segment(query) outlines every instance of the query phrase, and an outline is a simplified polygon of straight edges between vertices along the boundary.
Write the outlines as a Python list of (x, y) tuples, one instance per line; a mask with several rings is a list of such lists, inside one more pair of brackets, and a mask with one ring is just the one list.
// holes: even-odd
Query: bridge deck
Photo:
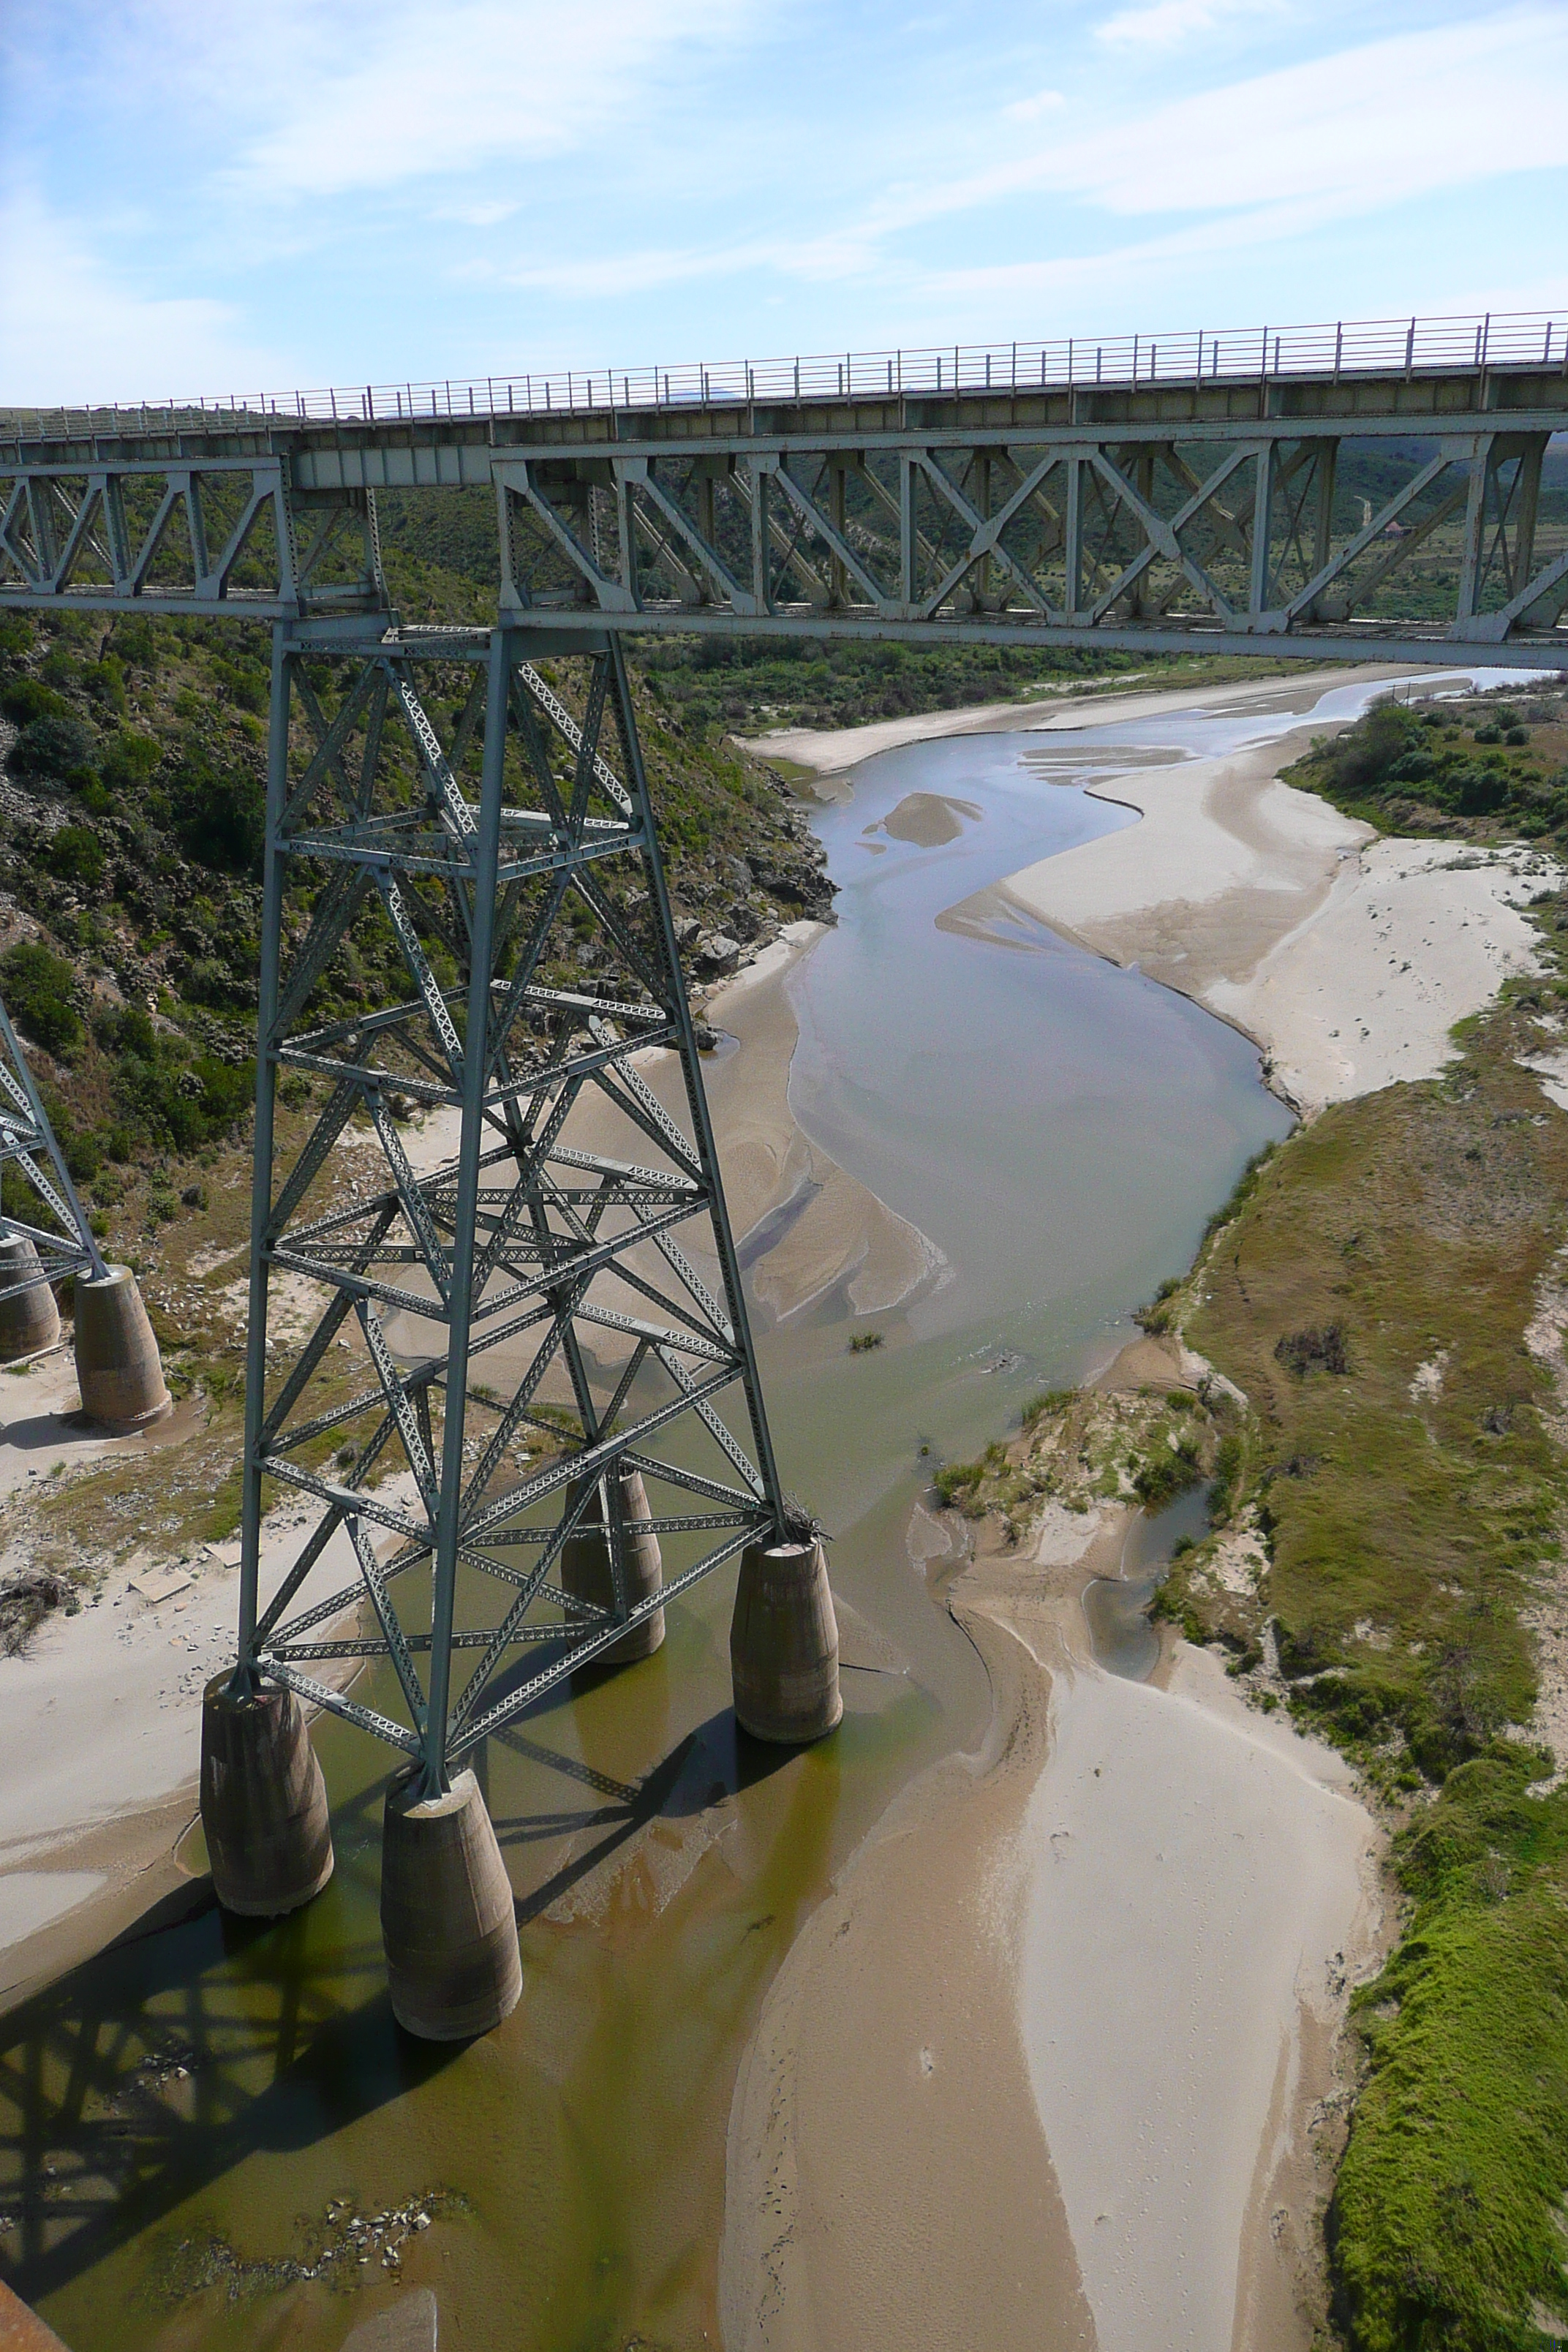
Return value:
[(1568, 529), (1541, 496), (1549, 443), (1568, 427), (1568, 323), (1531, 317), (907, 353), (297, 394), (279, 400), (62, 412), (0, 424), (0, 602), (285, 618), (384, 608), (374, 499), (384, 491), (480, 489), (495, 500), (498, 612), (576, 641), (607, 628), (1110, 643), (1158, 652), (1188, 646), (1415, 660), (1499, 647), (1528, 665), (1568, 666)]

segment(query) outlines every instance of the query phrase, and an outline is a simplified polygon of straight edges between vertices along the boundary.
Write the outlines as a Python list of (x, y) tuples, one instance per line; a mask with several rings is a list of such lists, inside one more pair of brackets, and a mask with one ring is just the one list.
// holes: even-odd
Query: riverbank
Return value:
[(1173, 1351), (1142, 1340), (1125, 1349), (1071, 1426), (1070, 1454), (1090, 1472), (1049, 1471), (1069, 1439), (1053, 1409), (984, 1473), (984, 1490), (931, 1519), (932, 1589), (977, 1643), (992, 1677), (995, 1712), (983, 1749), (947, 1759), (903, 1794), (795, 1943), (766, 2002), (732, 2109), (721, 2308), (728, 2352), (901, 2341), (980, 2352), (1029, 2342), (1140, 2352), (1308, 2347), (1323, 2308), (1321, 2232), (1345, 2100), (1344, 1986), (1375, 1968), (1384, 1938), (1378, 1832), (1335, 1752), (1245, 1706), (1215, 1657), (1166, 1632), (1153, 1681), (1144, 1685), (1106, 1672), (1091, 1655), (1080, 1597), (1091, 1577), (1116, 1574), (1135, 1503), (1088, 1499), (1130, 1444), (1157, 1462), (1168, 1433), (1152, 1383), (1181, 1398), (1184, 1368)]
[(1405, 674), (1364, 666), (1356, 673), (1292, 664), (1247, 666), (1251, 675), (1239, 675), (1242, 665), (1215, 664), (1221, 672), (1233, 666), (1238, 674), (1175, 686), (1129, 692), (1147, 673), (1111, 673), (1099, 677), (1043, 684), (1026, 698), (877, 719), (847, 728), (793, 726), (735, 739), (743, 751), (817, 781), (828, 792), (858, 765), (893, 748), (973, 733), (1033, 731), (1052, 726), (1079, 726), (1092, 711), (1096, 725), (1134, 711), (1138, 715), (1269, 700), (1281, 692), (1320, 692), (1325, 685), (1353, 676), (1362, 677)]

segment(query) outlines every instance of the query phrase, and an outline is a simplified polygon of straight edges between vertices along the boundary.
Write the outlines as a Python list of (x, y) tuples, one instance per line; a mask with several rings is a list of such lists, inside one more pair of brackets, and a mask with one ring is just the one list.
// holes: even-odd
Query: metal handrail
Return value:
[(35, 411), (29, 426), (13, 411), (6, 440), (48, 440), (254, 421), (336, 422), (346, 425), (700, 407), (920, 394), (1067, 389), (1354, 376), (1557, 365), (1568, 378), (1568, 315), (1527, 312), (1089, 338), (805, 355), (768, 361), (537, 372), (252, 394)]

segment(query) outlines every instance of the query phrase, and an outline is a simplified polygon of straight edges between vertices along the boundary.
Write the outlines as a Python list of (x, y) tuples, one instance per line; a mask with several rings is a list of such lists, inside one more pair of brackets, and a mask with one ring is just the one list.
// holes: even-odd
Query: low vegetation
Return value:
[(1247, 1402), (1231, 1409), (1215, 1445), (1211, 1536), (1176, 1559), (1161, 1601), (1194, 1638), (1220, 1642), (1252, 1692), (1346, 1751), (1398, 1824), (1395, 1871), (1412, 1906), (1404, 1939), (1383, 1975), (1356, 2000), (1365, 2070), (1330, 2221), (1339, 2322), (1356, 2352), (1516, 2352), (1561, 2339), (1568, 2320), (1562, 2210), (1568, 2193), (1568, 1800), (1539, 1740), (1568, 1727), (1534, 1637), (1563, 1616), (1563, 1326), (1561, 1255), (1568, 1240), (1568, 1122), (1530, 1068), (1568, 1024), (1568, 894), (1538, 902), (1542, 968), (1459, 1031), (1460, 1055), (1442, 1076), (1333, 1108), (1248, 1170), (1187, 1279), (1167, 1286), (1143, 1321), (1181, 1334)]
[(1089, 1390), (1049, 1391), (1026, 1404), (1020, 1431), (1010, 1444), (996, 1440), (974, 1461), (941, 1465), (931, 1479), (939, 1501), (974, 1520), (994, 1514), (1009, 1546), (1025, 1541), (1049, 1504), (1080, 1515), (1106, 1503), (1137, 1503), (1156, 1510), (1215, 1472), (1230, 1408), (1215, 1392), (1149, 1387), (1132, 1394)]
[(1321, 793), (1383, 832), (1488, 840), (1505, 835), (1568, 849), (1568, 697), (1544, 685), (1540, 691), (1511, 688), (1453, 698), (1381, 699), (1350, 730), (1315, 743), (1308, 755), (1285, 772), (1289, 782)]

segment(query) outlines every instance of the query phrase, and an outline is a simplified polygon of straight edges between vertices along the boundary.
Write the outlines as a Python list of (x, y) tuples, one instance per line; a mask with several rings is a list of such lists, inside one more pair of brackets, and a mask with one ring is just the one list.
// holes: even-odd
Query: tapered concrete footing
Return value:
[(110, 1266), (102, 1277), (79, 1276), (75, 1288), (75, 1356), (83, 1411), (91, 1418), (121, 1430), (136, 1429), (160, 1420), (173, 1406), (164, 1383), (157, 1344), (134, 1278), (129, 1267)]
[(742, 1554), (731, 1632), (731, 1653), (735, 1714), (742, 1727), (758, 1738), (786, 1744), (811, 1742), (833, 1729), (841, 1718), (837, 1628), (822, 1545), (816, 1541), (748, 1546)]
[(0, 1234), (0, 1361), (15, 1361), (54, 1347), (61, 1335), (58, 1306), (48, 1284), (41, 1279), (42, 1267), (35, 1244), (24, 1234)]
[(399, 2023), (416, 2037), (440, 2042), (468, 2039), (488, 2032), (509, 2014), (521, 1993), (521, 1967), (512, 1894), (492, 1824), (472, 1769), (459, 1771), (446, 1795), (420, 1799), (418, 1767), (410, 1767), (388, 1788), (384, 1814), (381, 1916), (393, 2010)]
[(290, 1912), (309, 1901), (331, 1878), (334, 1862), (325, 1788), (299, 1700), (289, 1689), (264, 1684), (251, 1696), (236, 1696), (226, 1675), (208, 1684), (204, 1697), (201, 1774), (201, 1815), (218, 1900), (226, 1909), (244, 1916), (270, 1916)]
[[(614, 1609), (615, 1595), (610, 1550), (605, 1526), (604, 1483), (595, 1480), (584, 1518), (563, 1547), (561, 1565), (562, 1588), (569, 1594), (602, 1609)], [(634, 1610), (660, 1588), (662, 1580), (661, 1551), (656, 1534), (649, 1530), (626, 1536), (622, 1551), (626, 1605)], [(665, 1640), (665, 1618), (662, 1607), (612, 1644), (596, 1653), (590, 1663), (595, 1666), (625, 1664), (652, 1654)], [(632, 1467), (618, 1473), (622, 1526), (650, 1516), (643, 1475)], [(568, 1508), (574, 1506), (580, 1487), (568, 1489)]]
[(67, 2348), (50, 2328), (4, 2284), (0, 2281), (0, 2352), (67, 2352)]

